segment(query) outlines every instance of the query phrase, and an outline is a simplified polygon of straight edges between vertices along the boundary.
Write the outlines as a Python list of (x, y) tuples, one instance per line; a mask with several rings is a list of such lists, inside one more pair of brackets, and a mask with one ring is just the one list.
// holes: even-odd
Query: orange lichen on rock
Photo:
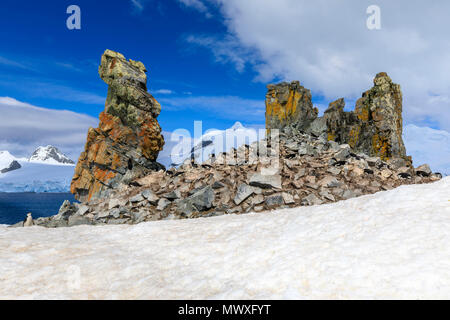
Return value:
[(283, 83), (276, 85), (267, 85), (268, 91), (266, 95), (266, 127), (268, 130), (273, 129), (281, 129), (290, 124), (297, 123), (308, 123), (313, 121), (317, 116), (318, 112), (317, 108), (314, 108), (311, 101), (311, 94), (309, 90), (300, 85), (299, 81), (295, 81), (291, 83)]
[(325, 139), (348, 144), (357, 152), (363, 152), (372, 156), (379, 156), (383, 159), (396, 157), (408, 159), (402, 138), (402, 94), (399, 85), (393, 83), (387, 74), (383, 72), (376, 75), (373, 88), (363, 93), (362, 97), (356, 103), (355, 111), (344, 112), (345, 102), (343, 98), (330, 103), (323, 117), (317, 118), (317, 109), (312, 107), (310, 91), (304, 88), (296, 81), (289, 84), (284, 82), (277, 85), (269, 85), (266, 97), (266, 127), (268, 131), (275, 128), (280, 129), (290, 128), (319, 136), (323, 134)]
[(89, 128), (85, 149), (81, 154), (72, 180), (71, 191), (79, 201), (86, 201), (107, 196), (111, 190), (121, 183), (144, 175), (149, 172), (163, 168), (163, 166), (155, 162), (159, 152), (163, 149), (164, 141), (160, 127), (156, 119), (160, 112), (161, 106), (147, 90), (147, 79), (145, 66), (140, 62), (129, 60), (119, 53), (106, 50), (102, 57), (99, 72), (100, 76), (109, 86), (105, 109), (99, 116), (100, 123), (97, 129)]

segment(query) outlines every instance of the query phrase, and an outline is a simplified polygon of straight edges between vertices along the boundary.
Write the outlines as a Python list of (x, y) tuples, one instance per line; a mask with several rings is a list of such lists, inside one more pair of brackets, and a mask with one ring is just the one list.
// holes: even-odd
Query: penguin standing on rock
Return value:
[(28, 213), (26, 219), (24, 221), (24, 227), (29, 227), (34, 225), (33, 218), (32, 219), (32, 214), (30, 213)]

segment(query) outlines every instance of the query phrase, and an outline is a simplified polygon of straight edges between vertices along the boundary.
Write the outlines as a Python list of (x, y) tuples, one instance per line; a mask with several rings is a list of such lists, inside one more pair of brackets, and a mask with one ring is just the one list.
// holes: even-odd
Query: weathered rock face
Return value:
[(396, 157), (407, 159), (405, 147), (402, 138), (402, 93), (399, 85), (393, 83), (389, 76), (385, 73), (379, 73), (374, 80), (374, 87), (364, 93), (358, 101), (354, 112), (344, 112), (343, 109), (345, 104), (343, 99), (331, 104), (324, 117), (327, 119), (328, 135), (329, 139), (343, 143), (347, 143), (355, 150), (367, 153), (372, 156), (377, 156), (384, 160)]
[(100, 115), (99, 127), (95, 129), (89, 128), (85, 150), (81, 154), (77, 164), (71, 186), (71, 191), (79, 201), (86, 201), (107, 196), (119, 183), (129, 181), (149, 173), (153, 170), (161, 169), (162, 165), (156, 163), (156, 159), (164, 144), (164, 140), (161, 134), (161, 129), (156, 119), (160, 112), (161, 106), (147, 90), (147, 79), (145, 66), (140, 62), (125, 59), (122, 54), (106, 50), (101, 59), (101, 64), (99, 68), (99, 75), (109, 86), (105, 109)]
[[(327, 139), (343, 144), (349, 144), (352, 149), (357, 152), (363, 152), (368, 155), (379, 157), (384, 160), (392, 158), (402, 158), (411, 163), (411, 158), (406, 156), (406, 152), (402, 137), (402, 94), (399, 85), (393, 83), (386, 73), (378, 73), (374, 80), (374, 87), (364, 93), (361, 98), (357, 101), (355, 110), (350, 112), (344, 112), (345, 102), (343, 98), (337, 100), (330, 104), (323, 117), (318, 118), (312, 105), (310, 96), (299, 105), (298, 99), (289, 98), (299, 96), (297, 81), (294, 86), (288, 86), (284, 83), (276, 86), (272, 85), (268, 86), (268, 93), (266, 97), (266, 129), (281, 128), (292, 126), (300, 130), (318, 136), (326, 132)], [(301, 92), (310, 92), (301, 86)]]
[(301, 127), (305, 127), (309, 126), (311, 122), (317, 118), (318, 109), (313, 107), (310, 90), (306, 89), (297, 81), (294, 81), (289, 84), (285, 82), (275, 85), (267, 85), (268, 91), (266, 95), (266, 129), (281, 129), (288, 125), (295, 124)]

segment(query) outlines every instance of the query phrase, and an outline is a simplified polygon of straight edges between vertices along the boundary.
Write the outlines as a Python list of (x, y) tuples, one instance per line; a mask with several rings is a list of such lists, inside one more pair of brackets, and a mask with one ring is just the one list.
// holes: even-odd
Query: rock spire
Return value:
[(87, 201), (105, 196), (120, 183), (129, 181), (163, 167), (156, 162), (159, 151), (163, 149), (164, 141), (160, 127), (156, 119), (160, 113), (161, 107), (154, 97), (147, 92), (147, 82), (146, 69), (142, 62), (128, 60), (121, 54), (107, 49), (102, 57), (99, 72), (101, 79), (109, 85), (105, 109), (99, 116), (100, 120), (98, 128), (89, 128), (84, 151), (80, 155), (75, 171), (71, 186), (71, 191), (79, 201)]

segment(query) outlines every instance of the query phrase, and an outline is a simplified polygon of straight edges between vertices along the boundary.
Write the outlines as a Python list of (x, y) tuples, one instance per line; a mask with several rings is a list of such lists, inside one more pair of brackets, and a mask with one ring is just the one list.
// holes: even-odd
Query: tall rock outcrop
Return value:
[(267, 86), (268, 90), (266, 97), (266, 129), (281, 129), (289, 125), (295, 124), (300, 127), (307, 127), (313, 120), (317, 118), (318, 109), (313, 107), (310, 90), (306, 89), (300, 85), (299, 81), (294, 81), (290, 83), (285, 82), (274, 85), (272, 84)]
[[(317, 117), (316, 109), (312, 107), (311, 96), (308, 90), (300, 87), (296, 81), (289, 85), (283, 83), (276, 85), (269, 85), (266, 97), (266, 126), (268, 130), (276, 128), (283, 129), (289, 126), (304, 132), (311, 133), (318, 136), (326, 133), (327, 139), (343, 144), (349, 144), (354, 151), (366, 153), (371, 156), (377, 156), (384, 160), (392, 158), (402, 158), (411, 163), (411, 158), (406, 156), (406, 152), (402, 137), (402, 94), (399, 84), (394, 84), (386, 73), (378, 73), (374, 80), (374, 87), (364, 93), (357, 103), (354, 111), (344, 112), (345, 102), (343, 98), (337, 100), (330, 104), (323, 117)], [(302, 92), (307, 93), (303, 97)]]
[(86, 201), (107, 196), (119, 183), (129, 181), (163, 167), (156, 161), (159, 151), (163, 149), (164, 141), (160, 127), (156, 119), (160, 113), (161, 107), (154, 97), (147, 92), (147, 79), (145, 66), (140, 62), (128, 60), (121, 54), (107, 49), (102, 57), (99, 72), (100, 78), (109, 85), (105, 109), (99, 116), (100, 120), (98, 129), (90, 128), (88, 132), (86, 145), (78, 160), (71, 186), (71, 191), (79, 201)]

